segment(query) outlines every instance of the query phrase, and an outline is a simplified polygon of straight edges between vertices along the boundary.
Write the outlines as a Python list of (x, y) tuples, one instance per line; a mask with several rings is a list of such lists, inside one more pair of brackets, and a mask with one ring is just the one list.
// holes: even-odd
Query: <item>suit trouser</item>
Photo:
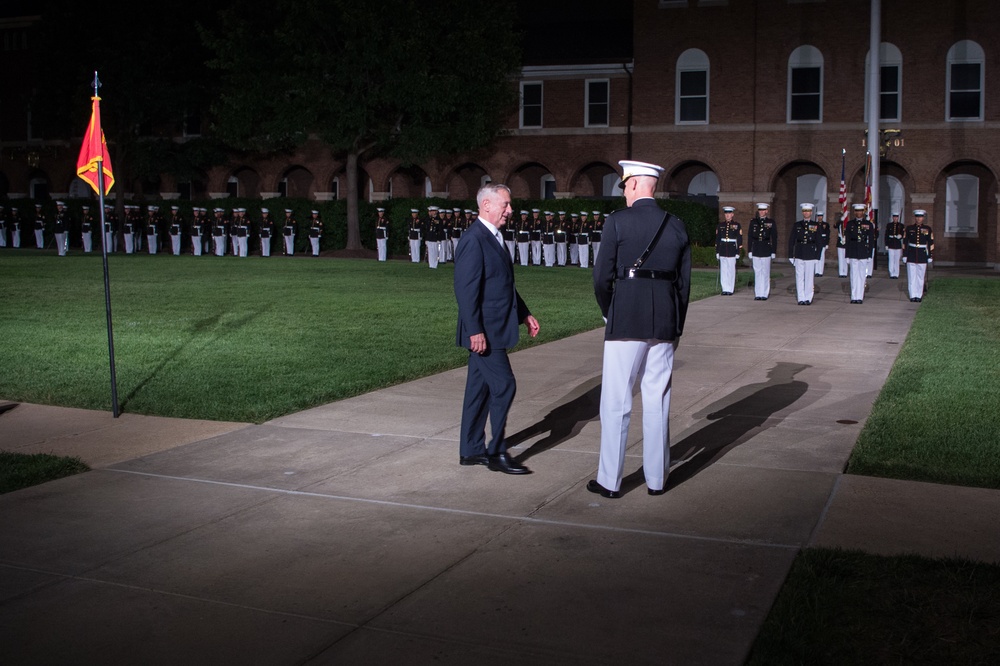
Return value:
[(530, 242), (517, 242), (517, 252), (520, 265), (528, 267), (530, 258), (529, 253)]
[(736, 269), (736, 257), (729, 257), (719, 256), (720, 270), (720, 284), (722, 292), (731, 293), (735, 291)]
[(214, 252), (216, 256), (223, 256), (225, 252), (225, 248), (226, 240), (224, 236), (213, 236), (214, 248)]
[(135, 252), (135, 237), (134, 233), (124, 233), (125, 245), (125, 251), (127, 254), (131, 254)]
[(542, 248), (544, 258), (544, 262), (547, 267), (551, 267), (555, 265), (556, 257), (556, 248), (555, 244), (544, 244)]
[(292, 256), (294, 253), (294, 234), (290, 235), (284, 235), (284, 241), (285, 251), (286, 255)]
[(907, 272), (908, 290), (909, 298), (922, 298), (924, 290), (924, 286), (927, 264), (921, 263), (911, 262), (906, 263)]
[(588, 268), (589, 266), (590, 248), (589, 244), (578, 244), (578, 250), (580, 266), (583, 268)]
[(579, 249), (578, 244), (574, 243), (570, 243), (568, 246), (569, 250), (569, 262), (571, 265), (575, 265), (579, 263)]
[(420, 250), (420, 239), (410, 239), (410, 254), (412, 263), (419, 263), (421, 251)]
[(811, 302), (814, 295), (814, 278), (816, 274), (815, 266), (818, 260), (806, 260), (795, 258), (793, 262), (795, 270), (797, 301), (802, 302)]
[(271, 237), (261, 237), (261, 257), (269, 257), (271, 253)]
[(172, 234), (171, 237), (171, 246), (172, 254), (176, 256), (180, 256), (181, 237), (180, 235)]
[(514, 263), (516, 256), (516, 251), (515, 253), (516, 245), (515, 241), (511, 240), (505, 240), (504, 245), (508, 251), (510, 258), (512, 263)]
[(761, 258), (754, 256), (752, 260), (753, 269), (755, 274), (754, 281), (755, 297), (767, 298), (769, 295), (770, 286), (771, 256)]
[(12, 247), (16, 248), (20, 248), (21, 244), (20, 232), (19, 228), (12, 231), (12, 235), (11, 239)]
[(632, 404), (632, 391), (635, 381), (641, 377), (643, 444), (643, 470), (647, 485), (651, 489), (658, 490), (664, 488), (669, 464), (669, 413), (673, 359), (676, 345), (674, 341), (640, 340), (606, 340), (604, 346), (602, 385), (600, 405), (601, 435), (600, 459), (597, 480), (604, 488), (619, 491), (623, 472)]
[[(506, 451), (505, 428), (508, 413), (516, 393), (516, 382), (506, 350), (489, 349), (483, 354), (469, 353), (468, 370), (461, 422), (460, 437), (460, 456), (487, 455), (497, 455)], [(487, 447), (485, 440), (485, 428), (488, 415), (491, 426), (491, 441)]]
[(898, 277), (900, 272), (900, 262), (902, 255), (902, 249), (893, 249), (887, 249), (888, 257), (888, 273), (890, 277)]
[(428, 263), (430, 268), (437, 268), (439, 261), (438, 252), (439, 246), (437, 241), (426, 241)]
[(846, 256), (846, 247), (837, 247), (838, 263), (838, 276), (843, 277), (848, 276), (848, 266)]
[(815, 274), (817, 276), (823, 276), (825, 268), (825, 264), (826, 246), (821, 249), (821, 254), (816, 267)]
[(864, 288), (867, 276), (867, 265), (869, 260), (865, 259), (856, 259), (852, 258), (847, 260), (849, 269), (851, 300), (863, 300), (864, 296)]
[(7, 247), (7, 232), (5, 227), (4, 229), (0, 229), (0, 247)]
[(201, 256), (203, 249), (202, 240), (200, 236), (192, 236), (192, 248), (194, 256)]
[(310, 241), (312, 252), (312, 256), (319, 256), (320, 250), (320, 237), (310, 237)]
[(93, 239), (92, 232), (88, 231), (89, 232), (83, 232), (81, 237), (83, 246), (84, 253), (89, 253), (93, 251)]
[(383, 262), (387, 260), (387, 238), (377, 239), (377, 246), (378, 260)]
[(57, 250), (59, 256), (65, 256), (67, 252), (67, 243), (66, 245), (67, 236), (66, 232), (60, 232), (54, 234), (55, 238), (55, 242)]
[(34, 234), (35, 234), (36, 245), (37, 249), (42, 249), (44, 246), (44, 234), (43, 230), (35, 230)]
[(601, 243), (599, 242), (593, 242), (591, 244), (593, 260), (596, 263)]
[(157, 239), (155, 235), (150, 234), (147, 235), (148, 245), (148, 253), (154, 256), (157, 252)]
[(556, 250), (557, 262), (559, 266), (565, 266), (567, 262), (567, 243), (556, 243)]
[(530, 241), (530, 243), (532, 262), (533, 265), (541, 265), (542, 261), (543, 250), (541, 241), (533, 241)]

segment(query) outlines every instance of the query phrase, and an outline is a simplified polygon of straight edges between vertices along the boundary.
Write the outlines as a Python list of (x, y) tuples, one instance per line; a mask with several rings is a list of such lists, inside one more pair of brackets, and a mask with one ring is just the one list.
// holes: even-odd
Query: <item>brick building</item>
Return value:
[[(455, 159), (440, 159), (405, 168), (390, 160), (375, 159), (362, 164), (362, 195), (369, 200), (418, 196), (470, 199), (486, 178), (510, 184), (515, 198), (614, 197), (617, 160), (627, 157), (663, 164), (668, 172), (661, 185), (663, 196), (704, 197), (706, 201), (737, 206), (737, 218), (746, 222), (756, 201), (769, 201), (782, 234), (791, 227), (801, 202), (810, 201), (836, 220), (843, 149), (849, 202), (863, 198), (870, 2), (859, 0), (633, 0), (630, 40), (615, 38), (613, 48), (594, 49), (596, 58), (544, 47), (528, 54), (518, 82), (523, 105), (509, 120), (509, 133), (489, 148)], [(997, 216), (1000, 168), (1000, 86), (988, 84), (987, 73), (1000, 72), (1000, 10), (994, 0), (882, 0), (880, 129), (896, 131), (881, 138), (880, 218), (899, 210), (908, 223), (912, 208), (926, 208), (936, 233), (938, 262), (997, 266), (1000, 237)], [(212, 171), (204, 183), (175, 183), (165, 176), (159, 192), (141, 194), (169, 198), (302, 196), (322, 200), (344, 197), (344, 168), (323, 145), (308, 142), (294, 157), (268, 162), (235, 164)], [(85, 195), (85, 185), (74, 176), (72, 146), (61, 157), (36, 157), (32, 166), (14, 158), (0, 162), (0, 196), (32, 197), (36, 186), (47, 194)], [(6, 130), (0, 140), (6, 153), (12, 145)]]

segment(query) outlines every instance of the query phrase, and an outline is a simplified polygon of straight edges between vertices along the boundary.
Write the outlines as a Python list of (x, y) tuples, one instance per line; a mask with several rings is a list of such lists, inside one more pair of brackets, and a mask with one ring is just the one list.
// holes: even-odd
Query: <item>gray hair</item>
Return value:
[(477, 204), (481, 209), (485, 200), (502, 190), (510, 194), (510, 188), (503, 184), (491, 182), (484, 185), (478, 190), (476, 198), (477, 200)]

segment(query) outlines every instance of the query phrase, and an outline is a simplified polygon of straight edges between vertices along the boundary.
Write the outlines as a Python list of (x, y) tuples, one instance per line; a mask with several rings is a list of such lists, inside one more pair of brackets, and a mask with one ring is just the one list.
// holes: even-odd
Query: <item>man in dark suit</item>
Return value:
[[(525, 323), (532, 338), (538, 334), (539, 325), (515, 289), (513, 263), (500, 230), (512, 215), (510, 191), (505, 185), (489, 183), (478, 191), (479, 218), (463, 234), (455, 252), (454, 289), (458, 305), (457, 345), (469, 349), (468, 373), (462, 415), (460, 441), (460, 465), (487, 465), (490, 470), (511, 474), (528, 474), (529, 470), (509, 456), (504, 434), (507, 415), (516, 393), (516, 383), (506, 350), (515, 346), (519, 338), (519, 323)], [(492, 438), (487, 447), (485, 437), (487, 414), (492, 425)]]
[(669, 460), (669, 435), (668, 422), (674, 349), (682, 332), (689, 301), (691, 262), (691, 249), (683, 221), (662, 211), (653, 196), (662, 167), (642, 162), (620, 161), (623, 171), (621, 186), (629, 208), (609, 214), (604, 224), (601, 248), (594, 266), (593, 281), (596, 298), (606, 322), (600, 411), (601, 425), (601, 449), (597, 479), (589, 482), (586, 489), (607, 498), (619, 498), (635, 380), (641, 378), (643, 417), (643, 469), (650, 496), (664, 493)]

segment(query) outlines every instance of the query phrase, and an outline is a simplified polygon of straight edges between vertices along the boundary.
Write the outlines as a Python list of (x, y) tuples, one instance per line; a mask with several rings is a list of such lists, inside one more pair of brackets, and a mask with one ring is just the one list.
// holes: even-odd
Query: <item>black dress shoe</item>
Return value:
[(513, 460), (508, 453), (504, 452), (495, 456), (487, 456), (488, 460), (488, 468), (493, 471), (497, 471), (505, 473), (518, 475), (532, 473), (528, 468)]
[(616, 499), (622, 497), (622, 493), (619, 491), (610, 490), (604, 487), (595, 480), (590, 480), (586, 487), (589, 492), (599, 494), (603, 497), (607, 498)]
[(755, 296), (754, 300), (757, 301), (763, 300), (762, 297), (756, 296)]
[(489, 465), (488, 455), (483, 454), (467, 456), (460, 456), (460, 465), (466, 466), (477, 465)]
[(663, 494), (667, 491), (665, 487), (661, 489), (655, 490), (651, 488), (647, 488), (648, 495), (654, 496), (658, 496)]

